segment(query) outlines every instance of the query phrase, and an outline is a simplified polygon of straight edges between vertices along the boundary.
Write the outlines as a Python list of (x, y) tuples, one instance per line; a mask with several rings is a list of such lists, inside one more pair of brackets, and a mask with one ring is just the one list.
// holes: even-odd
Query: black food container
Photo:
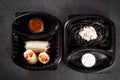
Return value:
[[(69, 19), (66, 23), (64, 29), (64, 59), (66, 64), (71, 68), (77, 71), (89, 73), (90, 72), (99, 72), (104, 71), (104, 70), (109, 68), (113, 65), (115, 61), (115, 57), (116, 41), (115, 28), (114, 23), (110, 20), (102, 16), (96, 15), (83, 15), (80, 14), (76, 15), (71, 15), (70, 14)], [(86, 26), (91, 26), (96, 30), (98, 37), (97, 35), (97, 39), (92, 39), (94, 40), (87, 41), (83, 39), (82, 38), (79, 34), (80, 30)], [(95, 56), (96, 60), (96, 62), (94, 66), (90, 67), (86, 67), (83, 65), (81, 60), (83, 55), (87, 53), (89, 53)]]
[[(60, 29), (61, 31), (61, 24), (59, 20), (55, 17), (49, 14), (41, 12), (17, 12), (15, 15), (16, 17), (12, 25), (12, 44), (13, 46), (12, 59), (15, 64), (24, 68), (32, 70), (53, 70), (57, 69), (57, 64), (60, 62), (61, 58), (61, 52), (62, 50), (61, 45), (62, 47), (61, 40), (63, 38), (59, 37), (61, 36)], [(36, 64), (32, 65), (30, 64), (24, 59), (23, 54), (25, 51), (25, 42), (27, 41), (48, 41), (50, 43), (49, 48), (47, 53), (48, 53), (50, 57), (50, 61), (46, 64), (43, 64), (38, 61)], [(39, 33), (35, 33), (31, 32), (28, 28), (28, 25), (29, 21), (33, 18), (38, 18), (42, 19), (42, 20), (44, 23), (44, 31)]]

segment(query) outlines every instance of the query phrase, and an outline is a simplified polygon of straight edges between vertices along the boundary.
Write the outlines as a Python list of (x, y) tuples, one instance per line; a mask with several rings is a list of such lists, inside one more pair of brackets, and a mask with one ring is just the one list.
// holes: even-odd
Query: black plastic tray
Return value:
[[(40, 12), (18, 12), (14, 15), (16, 15), (16, 19), (14, 21), (12, 25), (12, 32), (13, 48), (12, 59), (14, 63), (24, 68), (32, 70), (53, 70), (57, 69), (57, 64), (60, 62), (61, 58), (62, 45), (61, 42), (62, 38), (60, 37), (61, 35), (61, 24), (59, 20), (55, 17), (49, 14)], [(26, 41), (30, 41), (31, 40), (36, 41), (36, 40), (40, 41), (38, 40), (44, 40), (49, 42), (50, 43), (50, 47), (48, 51), (49, 56), (50, 54), (50, 58), (51, 60), (47, 64), (43, 64), (39, 62), (38, 61), (35, 65), (31, 65), (24, 59), (23, 54), (25, 50), (24, 46)], [(45, 29), (44, 32), (40, 33), (33, 33), (26, 28), (28, 28), (27, 25), (28, 21), (32, 18), (35, 18), (33, 17), (38, 17), (42, 19), (44, 21), (44, 25)]]
[[(115, 27), (113, 22), (110, 20), (102, 16), (96, 15), (84, 15), (79, 14), (75, 15), (71, 15), (70, 14), (69, 19), (66, 23), (64, 29), (64, 59), (66, 64), (71, 68), (78, 71), (83, 72), (100, 72), (111, 67), (114, 63), (115, 57), (116, 41)], [(89, 52), (94, 51), (92, 52), (96, 51), (100, 58), (101, 56), (99, 55), (103, 55), (107, 56), (107, 64), (104, 63), (104, 60), (99, 61), (97, 68), (96, 66), (92, 68), (86, 68), (81, 65), (80, 66), (81, 62), (76, 63), (76, 60), (72, 61), (71, 57), (74, 57), (76, 59), (74, 56), (79, 56), (79, 57), (85, 53), (81, 52), (84, 51), (86, 52), (88, 50)], [(90, 41), (89, 42), (84, 40), (79, 36), (78, 35), (79, 30), (84, 26), (93, 26), (97, 31), (99, 37), (101, 35), (104, 37), (101, 39), (98, 37), (98, 39)], [(79, 67), (78, 65), (79, 63)]]

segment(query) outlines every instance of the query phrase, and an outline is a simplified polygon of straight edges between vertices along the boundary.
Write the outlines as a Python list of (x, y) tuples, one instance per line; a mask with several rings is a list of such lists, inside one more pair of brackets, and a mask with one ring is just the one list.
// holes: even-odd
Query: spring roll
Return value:
[(36, 54), (31, 50), (26, 50), (24, 53), (24, 57), (28, 62), (30, 64), (36, 64), (36, 63), (38, 60)]
[(45, 52), (47, 52), (49, 47), (49, 42), (47, 41), (27, 41), (25, 45), (26, 50), (27, 49), (30, 49), (36, 53)]
[(38, 56), (38, 60), (42, 63), (45, 64), (49, 62), (50, 60), (50, 59), (49, 55), (45, 52), (41, 52)]

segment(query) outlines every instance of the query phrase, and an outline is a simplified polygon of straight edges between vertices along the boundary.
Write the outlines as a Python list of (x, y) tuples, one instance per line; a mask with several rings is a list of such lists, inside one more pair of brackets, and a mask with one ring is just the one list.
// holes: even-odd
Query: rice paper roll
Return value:
[(49, 62), (50, 60), (50, 59), (49, 55), (45, 52), (41, 52), (38, 56), (38, 60), (42, 63), (45, 64)]
[(24, 53), (24, 57), (27, 61), (29, 64), (36, 64), (36, 63), (38, 60), (36, 54), (31, 50), (26, 50)]
[(25, 45), (25, 48), (28, 49), (29, 49), (35, 52), (35, 53), (46, 52), (48, 51), (49, 46), (49, 42), (47, 41), (27, 41)]

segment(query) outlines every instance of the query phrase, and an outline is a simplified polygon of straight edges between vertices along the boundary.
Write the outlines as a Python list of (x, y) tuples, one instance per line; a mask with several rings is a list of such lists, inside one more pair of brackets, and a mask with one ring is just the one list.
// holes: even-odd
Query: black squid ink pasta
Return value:
[[(109, 30), (110, 32), (110, 28), (108, 24), (104, 21), (100, 19), (89, 19), (85, 20), (81, 20), (74, 22), (70, 24), (68, 30), (67, 28), (68, 32), (69, 37), (68, 35), (69, 39), (68, 37), (69, 40), (68, 45), (70, 45), (72, 49), (73, 46), (77, 48), (78, 46), (78, 48), (81, 47), (95, 47), (102, 48), (106, 50), (110, 45), (110, 39), (111, 39), (109, 35), (110, 35)], [(89, 28), (89, 26), (93, 27), (96, 31), (97, 35), (97, 39), (92, 39), (94, 40), (87, 41), (83, 39), (82, 38), (79, 34), (80, 30), (81, 29), (87, 26), (88, 26)]]

